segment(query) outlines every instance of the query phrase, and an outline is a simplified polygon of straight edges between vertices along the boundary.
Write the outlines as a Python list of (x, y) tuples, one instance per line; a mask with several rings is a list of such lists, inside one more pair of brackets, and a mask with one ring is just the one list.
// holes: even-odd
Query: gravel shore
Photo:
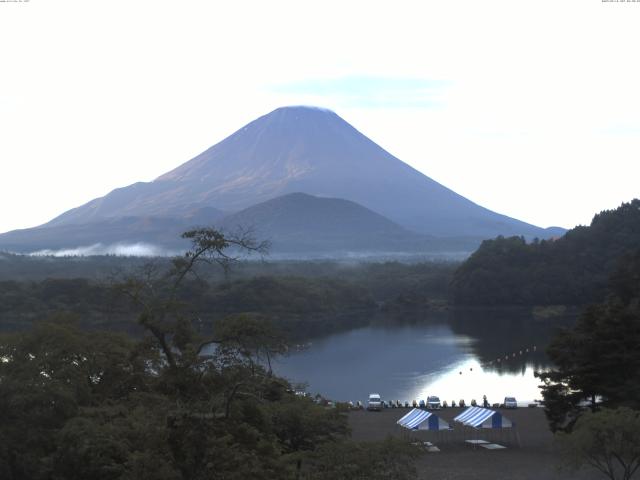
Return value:
[[(597, 471), (585, 470), (578, 473), (560, 469), (561, 461), (554, 446), (553, 434), (549, 431), (544, 413), (541, 408), (521, 408), (513, 410), (499, 410), (516, 425), (515, 430), (472, 432), (461, 428), (451, 420), (463, 410), (459, 408), (442, 409), (436, 413), (455, 428), (452, 432), (412, 432), (402, 431), (395, 422), (409, 411), (409, 409), (386, 409), (380, 412), (354, 411), (349, 414), (349, 423), (352, 430), (352, 438), (357, 441), (382, 440), (388, 436), (405, 437), (409, 434), (424, 441), (429, 441), (438, 446), (441, 452), (425, 453), (419, 458), (417, 465), (420, 479), (430, 479), (455, 480), (459, 479), (498, 480), (506, 479), (523, 480), (571, 479), (589, 480), (603, 478)], [(465, 440), (479, 438), (508, 447), (501, 450), (487, 450), (469, 445)]]

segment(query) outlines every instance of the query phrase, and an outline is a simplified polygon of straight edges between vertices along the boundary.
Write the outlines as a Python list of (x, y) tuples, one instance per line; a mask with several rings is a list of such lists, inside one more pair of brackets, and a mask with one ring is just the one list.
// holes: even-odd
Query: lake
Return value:
[(515, 396), (521, 405), (541, 398), (534, 372), (549, 368), (549, 362), (544, 354), (544, 350), (557, 326), (569, 324), (573, 319), (557, 319), (552, 322), (536, 320), (529, 315), (515, 314), (511, 312), (476, 311), (448, 313), (445, 317), (415, 319), (409, 324), (399, 324), (395, 321), (339, 333), (313, 341), (300, 351), (293, 351), (286, 357), (279, 359), (274, 368), (275, 373), (294, 382), (307, 382), (307, 392), (338, 401), (365, 401), (370, 392), (380, 393), (384, 399), (406, 401), (426, 399), (428, 395), (435, 395), (448, 402), (464, 399), (468, 405), (472, 398), (480, 402), (485, 394), (490, 403), (501, 402), (505, 396)]

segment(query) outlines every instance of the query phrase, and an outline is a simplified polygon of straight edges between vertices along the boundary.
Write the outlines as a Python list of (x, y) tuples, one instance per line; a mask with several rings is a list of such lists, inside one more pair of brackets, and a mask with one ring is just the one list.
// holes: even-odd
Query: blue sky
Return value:
[(26, 3), (0, 2), (0, 63), (4, 69), (0, 79), (0, 204), (4, 205), (0, 219), (0, 232), (42, 224), (64, 211), (136, 181), (149, 181), (186, 161), (254, 119), (284, 105), (313, 105), (333, 110), (389, 152), (439, 182), (487, 208), (540, 226), (588, 224), (594, 213), (639, 196), (640, 158), (640, 71), (635, 60), (640, 42), (640, 3), (613, 3), (590, 0), (515, 2), (511, 0), (407, 1), (304, 2), (288, 0), (230, 2), (147, 0), (133, 2), (31, 1)]

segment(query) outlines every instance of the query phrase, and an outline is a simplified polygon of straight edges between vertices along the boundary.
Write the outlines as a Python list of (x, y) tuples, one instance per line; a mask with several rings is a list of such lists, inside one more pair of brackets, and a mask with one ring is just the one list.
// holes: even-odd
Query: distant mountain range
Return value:
[(285, 107), (259, 118), (191, 160), (151, 182), (141, 182), (119, 189), (66, 212), (42, 226), (0, 234), (0, 249), (23, 252), (47, 249), (73, 248), (86, 245), (146, 242), (168, 248), (183, 247), (178, 234), (194, 225), (213, 225), (231, 230), (238, 226), (253, 227), (257, 235), (271, 239), (274, 251), (310, 252), (319, 251), (366, 251), (407, 252), (472, 251), (482, 239), (503, 235), (520, 235), (544, 238), (561, 235), (565, 230), (558, 228), (544, 229), (488, 210), (466, 199), (400, 161), (363, 135), (333, 112), (312, 107)]

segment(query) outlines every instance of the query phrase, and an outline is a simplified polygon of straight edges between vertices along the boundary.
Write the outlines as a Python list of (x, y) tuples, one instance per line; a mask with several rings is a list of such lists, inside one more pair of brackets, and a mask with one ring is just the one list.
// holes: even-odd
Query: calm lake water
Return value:
[(459, 401), (462, 397), (468, 404), (473, 397), (479, 402), (485, 394), (490, 403), (501, 402), (505, 396), (515, 396), (520, 404), (525, 404), (541, 398), (538, 387), (540, 381), (534, 377), (534, 371), (547, 369), (550, 365), (543, 352), (557, 325), (571, 323), (568, 319), (540, 322), (526, 316), (483, 311), (450, 314), (435, 321), (426, 318), (409, 325), (370, 326), (333, 335), (313, 341), (303, 350), (293, 352), (278, 361), (274, 368), (276, 373), (294, 382), (306, 382), (308, 393), (319, 393), (328, 398), (339, 401), (364, 401), (371, 392), (380, 393), (384, 399), (406, 401), (426, 399), (428, 395), (438, 395), (442, 401)]

